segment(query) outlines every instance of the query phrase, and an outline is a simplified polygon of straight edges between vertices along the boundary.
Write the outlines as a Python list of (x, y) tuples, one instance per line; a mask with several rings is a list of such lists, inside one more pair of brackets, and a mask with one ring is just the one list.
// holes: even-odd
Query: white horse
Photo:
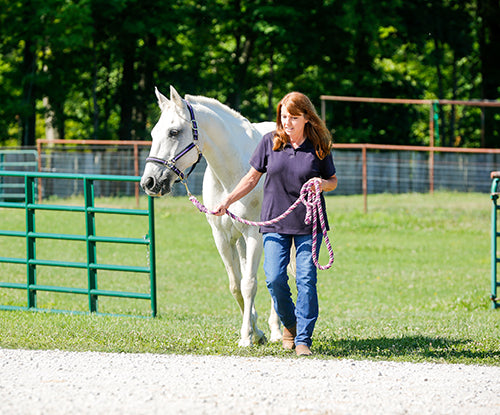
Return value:
[[(210, 211), (230, 192), (249, 169), (249, 160), (254, 149), (264, 134), (276, 128), (273, 122), (253, 124), (238, 113), (214, 99), (203, 97), (186, 95), (185, 100), (181, 98), (175, 89), (170, 86), (170, 101), (156, 89), (156, 94), (161, 111), (160, 119), (152, 131), (153, 142), (140, 184), (147, 194), (154, 196), (161, 196), (170, 192), (173, 183), (179, 178), (184, 178), (186, 170), (196, 163), (202, 154), (208, 162), (203, 183), (203, 202)], [(262, 252), (262, 238), (258, 228), (236, 222), (226, 215), (222, 217), (207, 215), (207, 219), (211, 227), (216, 246), (224, 263), (229, 279), (229, 287), (243, 314), (239, 346), (249, 346), (253, 343), (266, 343), (266, 337), (257, 325), (257, 314), (254, 302), (257, 289), (257, 272)], [(230, 209), (234, 214), (252, 221), (258, 221), (262, 199), (262, 186), (260, 185), (248, 195), (232, 205)], [(280, 321), (271, 303), (271, 313), (268, 321), (271, 332), (270, 342), (278, 342), (281, 338)]]

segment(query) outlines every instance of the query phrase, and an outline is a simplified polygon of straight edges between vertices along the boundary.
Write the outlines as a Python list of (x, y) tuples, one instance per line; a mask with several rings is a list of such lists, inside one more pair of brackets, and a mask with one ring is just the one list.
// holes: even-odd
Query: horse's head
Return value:
[(180, 178), (184, 178), (184, 171), (197, 162), (201, 154), (198, 145), (197, 129), (192, 108), (188, 108), (188, 103), (182, 99), (175, 89), (171, 85), (170, 90), (171, 96), (170, 100), (163, 95), (156, 88), (155, 91), (161, 111), (161, 116), (151, 133), (153, 141), (149, 156), (140, 182), (141, 186), (148, 195), (155, 196), (162, 196), (169, 193), (174, 182)]

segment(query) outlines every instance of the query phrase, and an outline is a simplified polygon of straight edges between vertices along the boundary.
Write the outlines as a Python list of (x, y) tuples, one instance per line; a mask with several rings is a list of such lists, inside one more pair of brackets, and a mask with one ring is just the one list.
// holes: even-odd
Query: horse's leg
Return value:
[[(253, 298), (249, 301), (249, 291), (247, 279), (242, 278), (242, 273), (239, 253), (237, 247), (239, 244), (235, 239), (230, 237), (227, 233), (220, 230), (221, 227), (219, 223), (218, 226), (213, 226), (212, 229), (215, 243), (225, 267), (229, 280), (229, 288), (231, 293), (237, 302), (243, 315), (240, 335), (239, 346), (246, 347), (252, 345), (252, 314)], [(222, 220), (231, 220), (228, 218), (222, 218)], [(211, 225), (214, 222), (210, 221)], [(243, 290), (242, 285), (245, 287)]]
[[(241, 291), (242, 271), (240, 257), (237, 246), (241, 233), (234, 225), (232, 220), (228, 216), (218, 217), (207, 215), (207, 219), (212, 229), (212, 232), (216, 246), (223, 262), (229, 279), (229, 288), (231, 293), (237, 302), (243, 315), (241, 335), (239, 342), (239, 346), (250, 346), (252, 333), (251, 314), (247, 311), (246, 300)], [(213, 206), (226, 195), (225, 191), (209, 166), (208, 166), (205, 172), (203, 187), (203, 198), (207, 206)]]
[(269, 317), (268, 322), (271, 333), (270, 342), (274, 343), (276, 342), (280, 342), (282, 338), (281, 327), (281, 325), (279, 317), (275, 309), (273, 300), (271, 297), (271, 308)]
[[(253, 343), (266, 344), (267, 340), (262, 330), (259, 329), (257, 324), (258, 316), (255, 306), (255, 298), (257, 290), (257, 273), (262, 253), (262, 245), (261, 236), (256, 229), (250, 229), (250, 231), (244, 230), (243, 237), (239, 239), (237, 246), (240, 260), (240, 267), (242, 271), (241, 292), (244, 301), (243, 320), (241, 331), (243, 341), (245, 333), (249, 331), (253, 334)], [(247, 346), (247, 344), (239, 344), (242, 346)], [(245, 237), (245, 232), (249, 233)]]
[(216, 246), (224, 265), (228, 276), (229, 284), (229, 289), (242, 312), (244, 308), (244, 301), (241, 292), (241, 273), (238, 253), (233, 243), (230, 243), (225, 237), (221, 236), (219, 230), (214, 230), (213, 233)]

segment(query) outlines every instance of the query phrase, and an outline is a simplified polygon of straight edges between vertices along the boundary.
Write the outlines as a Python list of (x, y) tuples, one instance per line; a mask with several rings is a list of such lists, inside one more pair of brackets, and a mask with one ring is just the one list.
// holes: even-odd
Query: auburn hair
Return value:
[(303, 115), (307, 121), (304, 128), (304, 134), (313, 144), (318, 158), (322, 160), (329, 154), (332, 148), (333, 142), (331, 134), (324, 123), (318, 115), (313, 104), (307, 96), (299, 92), (290, 92), (282, 98), (277, 107), (276, 130), (273, 141), (273, 151), (282, 150), (289, 141), (289, 138), (285, 131), (281, 121), (281, 110), (284, 106), (290, 114), (294, 116), (298, 116)]

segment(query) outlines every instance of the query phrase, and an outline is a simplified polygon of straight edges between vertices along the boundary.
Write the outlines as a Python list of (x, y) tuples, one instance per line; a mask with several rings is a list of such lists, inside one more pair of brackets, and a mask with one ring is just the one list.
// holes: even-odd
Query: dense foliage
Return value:
[[(300, 90), (309, 95), (319, 109), (321, 94), (336, 95), (422, 99), (497, 100), (500, 89), (499, 53), (500, 37), (500, 5), (498, 0), (177, 0), (156, 1), (143, 0), (0, 0), (0, 144), (33, 145), (36, 139), (50, 134), (69, 139), (149, 139), (149, 131), (158, 114), (153, 93), (155, 85), (166, 93), (171, 83), (180, 93), (211, 96), (231, 106), (253, 121), (273, 119), (276, 102), (289, 90)], [(384, 105), (327, 102), (327, 122), (338, 142), (368, 142), (428, 144), (429, 107), (412, 105)], [(442, 106), (440, 110), (440, 145), (499, 147), (500, 110), (458, 106)]]

